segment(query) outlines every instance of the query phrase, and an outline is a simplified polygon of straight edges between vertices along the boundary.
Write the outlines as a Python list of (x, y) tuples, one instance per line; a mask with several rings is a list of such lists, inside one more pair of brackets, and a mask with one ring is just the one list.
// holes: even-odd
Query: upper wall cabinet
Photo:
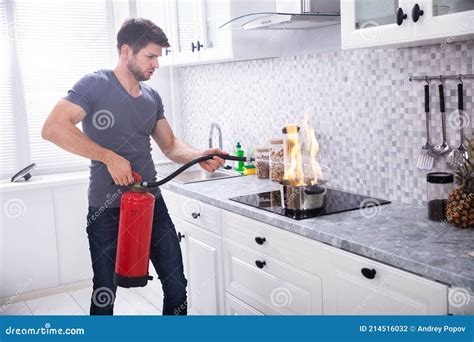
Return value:
[(346, 49), (379, 46), (392, 46), (396, 47), (411, 46), (439, 43), (447, 43), (458, 40), (474, 37), (474, 1), (470, 0), (341, 0), (341, 18), (342, 48)]
[[(171, 45), (173, 44), (172, 38), (171, 6), (171, 1), (162, 1), (140, 0), (136, 1), (137, 16), (149, 19), (159, 26), (164, 32), (167, 36), (169, 40)], [(173, 60), (171, 52), (171, 48), (167, 48), (162, 50), (162, 57), (159, 58), (159, 62), (160, 66), (167, 66), (173, 64)]]
[(223, 61), (273, 57), (278, 56), (280, 52), (279, 33), (274, 31), (246, 31), (239, 25), (228, 24), (222, 28), (218, 28), (230, 20), (245, 14), (275, 10), (275, 2), (268, 0), (259, 1), (241, 0), (171, 0), (161, 1), (139, 0), (137, 4), (137, 14), (152, 20), (162, 27), (170, 40), (171, 47), (168, 51), (168, 55), (160, 60), (160, 65), (182, 65)]

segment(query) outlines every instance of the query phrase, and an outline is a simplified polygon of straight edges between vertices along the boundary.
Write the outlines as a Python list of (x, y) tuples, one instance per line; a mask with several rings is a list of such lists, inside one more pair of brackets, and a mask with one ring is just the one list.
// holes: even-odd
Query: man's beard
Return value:
[(137, 81), (145, 81), (149, 79), (145, 76), (144, 72), (142, 72), (138, 66), (133, 60), (129, 60), (127, 64), (127, 66), (129, 70)]

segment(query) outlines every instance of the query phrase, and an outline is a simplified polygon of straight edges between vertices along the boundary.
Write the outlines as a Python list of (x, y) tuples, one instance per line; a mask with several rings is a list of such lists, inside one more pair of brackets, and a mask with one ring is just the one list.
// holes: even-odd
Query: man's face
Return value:
[(143, 48), (136, 54), (130, 53), (130, 58), (128, 59), (127, 66), (130, 71), (137, 81), (145, 81), (150, 79), (153, 74), (154, 70), (159, 67), (158, 58), (162, 53), (162, 48), (159, 44), (150, 43)]

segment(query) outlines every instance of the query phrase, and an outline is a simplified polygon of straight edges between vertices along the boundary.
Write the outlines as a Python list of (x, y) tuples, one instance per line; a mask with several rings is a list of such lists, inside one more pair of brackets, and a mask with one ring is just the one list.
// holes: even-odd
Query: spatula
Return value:
[(425, 99), (424, 103), (426, 118), (426, 135), (427, 139), (425, 144), (422, 147), (422, 149), (418, 158), (417, 165), (417, 169), (427, 170), (431, 170), (433, 166), (434, 161), (434, 157), (430, 153), (433, 147), (430, 141), (429, 129), (430, 109), (430, 95), (429, 84), (424, 85), (424, 95)]

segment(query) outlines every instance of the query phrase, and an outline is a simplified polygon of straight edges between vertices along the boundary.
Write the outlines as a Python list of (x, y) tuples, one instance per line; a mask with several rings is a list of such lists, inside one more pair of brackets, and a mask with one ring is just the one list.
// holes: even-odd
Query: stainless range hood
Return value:
[[(233, 19), (221, 26), (222, 27), (232, 22), (239, 20), (248, 19), (242, 24), (242, 28), (246, 30), (263, 29), (290, 30), (301, 30), (312, 29), (337, 24), (340, 22), (340, 1), (336, 0), (276, 0), (276, 12), (265, 12), (249, 13)], [(248, 17), (254, 17), (249, 22)]]

